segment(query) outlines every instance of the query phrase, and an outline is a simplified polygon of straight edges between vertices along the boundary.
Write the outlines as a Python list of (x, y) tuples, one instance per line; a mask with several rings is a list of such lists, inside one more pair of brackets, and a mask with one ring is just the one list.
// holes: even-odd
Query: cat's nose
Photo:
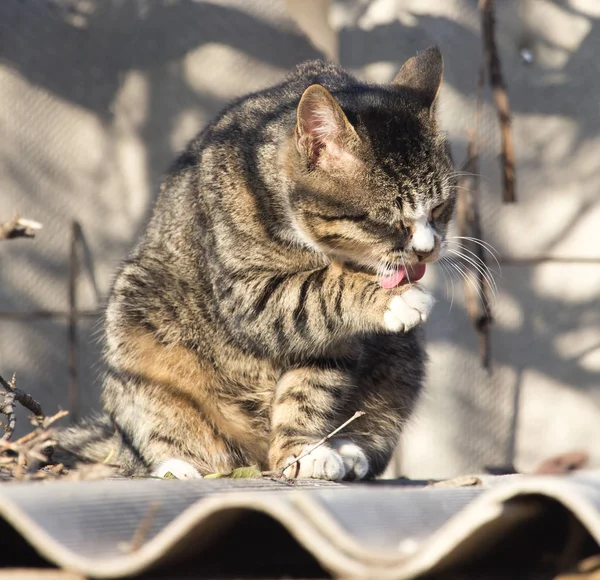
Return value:
[(426, 259), (433, 254), (435, 248), (430, 249), (432, 250), (416, 250), (415, 248), (414, 252), (420, 262), (424, 261)]

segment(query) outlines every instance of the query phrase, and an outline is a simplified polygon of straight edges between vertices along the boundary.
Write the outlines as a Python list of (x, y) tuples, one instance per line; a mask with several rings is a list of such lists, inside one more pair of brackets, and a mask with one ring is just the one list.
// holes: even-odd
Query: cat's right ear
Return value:
[(341, 165), (350, 163), (355, 159), (351, 152), (353, 143), (357, 142), (359, 138), (340, 106), (328, 90), (318, 84), (313, 84), (305, 90), (300, 100), (297, 110), (296, 135), (296, 146), (301, 155), (305, 156), (308, 166), (313, 168), (318, 166), (326, 170)]
[(425, 107), (430, 109), (432, 112), (440, 90), (443, 78), (443, 58), (441, 52), (437, 46), (433, 46), (419, 53), (405, 62), (398, 74), (391, 84), (406, 87), (416, 92), (422, 101)]

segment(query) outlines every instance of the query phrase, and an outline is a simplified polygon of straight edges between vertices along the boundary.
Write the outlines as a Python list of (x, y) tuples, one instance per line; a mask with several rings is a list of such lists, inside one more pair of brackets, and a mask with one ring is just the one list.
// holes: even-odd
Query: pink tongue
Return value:
[(401, 267), (393, 272), (393, 273), (383, 277), (380, 283), (384, 289), (391, 289), (401, 284), (406, 277), (407, 281), (414, 282), (419, 280), (424, 276), (426, 269), (426, 264), (419, 264), (409, 268), (407, 273), (406, 268)]

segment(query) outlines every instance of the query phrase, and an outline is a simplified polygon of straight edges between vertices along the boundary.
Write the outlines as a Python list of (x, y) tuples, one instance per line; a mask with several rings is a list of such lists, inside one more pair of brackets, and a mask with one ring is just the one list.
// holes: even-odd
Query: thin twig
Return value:
[(68, 330), (68, 404), (71, 420), (76, 422), (79, 412), (78, 364), (77, 318), (75, 314), (77, 310), (77, 284), (79, 273), (79, 266), (78, 249), (81, 230), (80, 224), (75, 219), (72, 223), (71, 234), (68, 276), (68, 301), (69, 307)]
[(87, 310), (80, 310), (73, 312), (61, 310), (42, 310), (20, 311), (0, 311), (0, 319), (15, 320), (21, 321), (45, 319), (65, 318), (69, 318), (73, 316), (77, 318), (97, 318), (102, 316), (106, 310), (103, 306), (97, 309)]
[(0, 412), (6, 415), (7, 421), (5, 428), (5, 432), (1, 439), (4, 440), (9, 440), (13, 435), (16, 424), (16, 416), (14, 412), (14, 405), (16, 394), (13, 390), (5, 392), (4, 399), (0, 405)]
[[(39, 478), (46, 477), (48, 473), (41, 474), (37, 472), (41, 465), (48, 462), (51, 449), (56, 445), (50, 426), (56, 421), (66, 415), (67, 411), (61, 411), (50, 417), (45, 416), (40, 404), (29, 395), (16, 388), (16, 376), (14, 374), (10, 383), (0, 376), (0, 383), (6, 390), (0, 403), (0, 412), (4, 413), (8, 419), (4, 435), (0, 439), (0, 464), (4, 469), (3, 474), (8, 469), (14, 478), (21, 479), (26, 476), (30, 478)], [(13, 435), (16, 424), (14, 409), (15, 400), (34, 413), (32, 422), (37, 428), (13, 442), (9, 440)]]
[[(483, 239), (480, 210), (479, 149), (479, 127), (482, 114), (483, 101), (484, 68), (482, 64), (478, 75), (476, 109), (473, 129), (469, 133), (467, 159), (462, 167), (465, 172), (461, 185), (458, 189), (458, 204), (457, 213), (460, 235), (464, 237), (473, 237), (477, 239)], [(467, 278), (464, 283), (467, 310), (479, 337), (479, 353), (483, 368), (490, 372), (492, 359), (490, 334), (492, 321), (489, 283), (484, 274), (487, 268), (487, 257), (481, 244), (473, 244), (472, 252), (483, 266), (475, 269), (477, 293), (473, 291)]]
[(353, 416), (309, 448), (307, 449), (298, 456), (291, 460), (280, 470), (262, 472), (262, 475), (269, 476), (274, 476), (285, 477), (285, 472), (288, 468), (297, 463), (310, 454), (319, 447), (326, 443), (330, 439), (355, 420), (366, 414), (364, 411), (356, 411)]
[(35, 236), (35, 231), (41, 229), (42, 225), (40, 223), (33, 220), (22, 218), (17, 214), (12, 219), (7, 222), (0, 224), (0, 240), (12, 239), (21, 237), (32, 238)]
[(61, 410), (49, 417), (45, 417), (43, 421), (42, 428), (47, 429), (54, 423), (60, 419), (68, 415), (70, 413), (66, 410)]
[[(9, 418), (9, 422), (8, 429), (10, 430), (11, 413), (15, 410), (10, 405), (15, 400), (32, 412), (34, 415), (38, 425), (42, 425), (45, 417), (41, 405), (30, 396), (19, 389), (15, 385), (15, 378), (14, 374), (11, 383), (7, 382), (0, 374), (0, 383), (6, 390), (5, 401), (9, 401), (8, 406), (4, 401), (0, 406), (0, 411), (6, 414)], [(12, 434), (12, 430), (8, 435), (4, 434), (3, 439), (8, 439)], [(14, 422), (12, 427), (14, 431)]]
[(488, 71), (489, 80), (495, 105), (498, 113), (502, 145), (501, 155), (503, 174), (503, 202), (508, 203), (513, 203), (517, 200), (515, 192), (516, 186), (514, 142), (511, 121), (511, 114), (509, 100), (502, 73), (501, 64), (495, 36), (495, 0), (480, 0), (479, 5), (482, 18), (482, 29), (484, 56)]
[(133, 535), (132, 540), (123, 546), (124, 550), (130, 553), (135, 552), (140, 549), (146, 540), (157, 513), (161, 505), (160, 502), (152, 502), (149, 506), (148, 510), (140, 522)]
[(40, 464), (47, 463), (49, 455), (48, 450), (57, 444), (53, 439), (54, 434), (50, 428), (53, 423), (66, 415), (68, 411), (60, 411), (51, 417), (45, 417), (36, 429), (13, 442), (4, 439), (0, 440), (0, 465), (12, 468), (12, 473), (15, 478), (21, 479), (26, 475), (30, 477), (37, 477)]

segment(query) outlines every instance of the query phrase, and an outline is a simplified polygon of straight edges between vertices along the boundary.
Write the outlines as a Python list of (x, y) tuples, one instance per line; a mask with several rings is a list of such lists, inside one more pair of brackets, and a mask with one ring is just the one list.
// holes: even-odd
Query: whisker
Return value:
[(470, 257), (463, 254), (453, 249), (448, 249), (452, 254), (464, 260), (476, 269), (486, 282), (492, 291), (493, 295), (496, 297), (498, 294), (498, 290), (497, 285), (487, 265), (483, 261), (480, 265), (474, 260)]
[(381, 286), (385, 272), (387, 260), (380, 258), (378, 263), (376, 276)]
[(460, 243), (458, 247), (449, 247), (445, 250), (461, 257), (466, 260), (473, 260), (473, 266), (481, 268), (487, 272), (491, 277), (493, 273), (494, 274), (500, 275), (498, 272), (489, 267), (485, 261), (478, 255), (467, 247), (463, 246)]
[[(467, 252), (471, 255), (479, 262), (484, 264), (488, 268), (496, 274), (501, 275), (501, 268), (498, 263), (499, 269), (498, 271), (494, 270), (488, 266), (484, 259), (465, 244), (461, 242), (454, 242), (456, 245), (456, 247), (451, 249), (456, 249), (463, 250)], [(447, 247), (450, 248), (450, 246)]]
[(404, 256), (401, 256), (402, 261), (408, 283), (411, 283), (407, 268), (405, 263)]
[(477, 285), (467, 271), (460, 266), (457, 262), (447, 261), (447, 264), (458, 272), (468, 285), (470, 285), (474, 290), (477, 296), (486, 316), (492, 315), (487, 306), (487, 301), (485, 296), (482, 290), (478, 284)]
[(448, 187), (451, 189), (463, 190), (465, 191), (470, 192), (474, 191), (470, 188), (465, 186), (456, 185), (452, 185)]
[(501, 277), (501, 271), (502, 269), (499, 261), (500, 257), (500, 254), (492, 245), (485, 241), (480, 239), (466, 236), (453, 236), (449, 239), (455, 239), (465, 240), (469, 241), (478, 245), (488, 252), (491, 256), (495, 262), (498, 268), (498, 273)]
[[(450, 304), (448, 312), (449, 314), (453, 306), (454, 296), (454, 286), (451, 279), (451, 274), (448, 270), (448, 265), (444, 264), (443, 260), (438, 260), (436, 264), (440, 267), (443, 275), (446, 289), (446, 295), (450, 294), (451, 298)], [(448, 290), (449, 286), (451, 291), (450, 293)]]
[[(495, 276), (501, 278), (503, 277), (500, 269), (494, 269), (489, 266), (480, 256), (462, 244), (458, 244), (458, 247), (451, 247), (447, 248), (447, 251), (453, 250), (463, 254), (465, 260), (468, 257), (472, 259), (479, 265), (495, 280)], [(464, 252), (468, 253), (469, 257), (465, 255)]]
[(498, 258), (500, 258), (500, 254), (496, 248), (486, 241), (481, 239), (468, 236), (452, 236), (447, 239), (456, 239), (467, 240), (480, 245), (485, 248), (488, 252)]
[(459, 170), (459, 171), (450, 172), (453, 177), (475, 177), (479, 178), (488, 179), (488, 177), (487, 176), (482, 174)]

